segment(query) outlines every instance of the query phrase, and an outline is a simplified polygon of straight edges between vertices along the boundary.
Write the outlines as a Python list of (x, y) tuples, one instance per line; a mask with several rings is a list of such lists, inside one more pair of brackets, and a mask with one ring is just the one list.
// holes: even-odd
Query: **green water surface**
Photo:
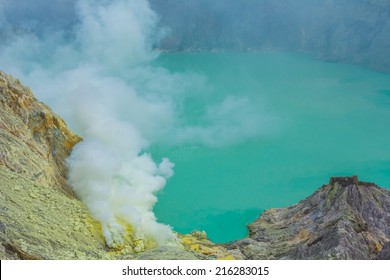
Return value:
[(260, 135), (219, 147), (212, 147), (200, 144), (158, 145), (152, 147), (152, 155), (157, 158), (167, 155), (175, 164), (175, 173), (159, 196), (155, 211), (160, 222), (172, 225), (175, 230), (185, 234), (195, 229), (204, 230), (214, 242), (224, 242), (241, 238), (247, 234), (246, 225), (258, 216), (263, 209), (288, 206), (298, 202), (329, 181), (329, 176), (359, 175), (360, 180), (371, 181), (383, 187), (390, 187), (390, 75), (375, 72), (355, 66), (321, 62), (301, 55), (267, 53), (179, 53), (161, 55), (156, 63), (174, 73), (193, 73), (205, 78), (206, 90), (195, 89), (184, 102), (183, 118), (195, 123), (209, 103), (217, 103), (228, 95), (246, 97), (268, 120), (259, 124)]

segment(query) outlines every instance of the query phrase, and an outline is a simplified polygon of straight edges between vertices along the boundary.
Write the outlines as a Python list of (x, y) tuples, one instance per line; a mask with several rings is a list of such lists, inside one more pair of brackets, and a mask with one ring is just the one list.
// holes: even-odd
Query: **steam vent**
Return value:
[(0, 0), (0, 259), (133, 260), (143, 259), (204, 260), (371, 260), (390, 259), (390, 0), (175, 0), (56, 0), (22, 1)]
[(208, 240), (205, 234), (180, 235), (178, 243), (167, 246), (136, 249), (140, 242), (128, 238), (123, 248), (110, 253), (107, 249), (100, 226), (89, 213), (85, 207), (72, 193), (65, 179), (66, 172), (65, 159), (73, 145), (81, 139), (67, 129), (65, 123), (45, 105), (34, 98), (30, 90), (22, 86), (19, 81), (1, 72), (0, 78), (0, 116), (1, 120), (0, 131), (1, 152), (0, 165), (1, 184), (0, 189), (1, 210), (0, 215), (0, 259), (115, 259), (130, 258), (153, 259), (214, 259), (218, 258), (253, 259), (389, 259), (390, 223), (390, 192), (371, 183), (360, 182), (357, 176), (349, 177), (332, 177), (328, 185), (324, 185), (309, 197), (297, 204), (286, 208), (270, 209), (263, 212), (259, 218), (249, 225), (249, 236), (238, 241), (217, 245)]

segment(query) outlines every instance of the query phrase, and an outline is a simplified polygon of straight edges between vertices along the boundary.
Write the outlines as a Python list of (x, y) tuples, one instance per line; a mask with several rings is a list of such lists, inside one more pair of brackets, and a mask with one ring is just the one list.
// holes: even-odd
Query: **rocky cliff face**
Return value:
[(215, 1), (200, 0), (196, 1), (150, 0), (152, 6), (161, 16), (161, 23), (171, 29), (167, 38), (162, 42), (161, 48), (171, 50), (237, 50), (241, 51), (254, 50), (277, 50), (309, 53), (321, 59), (338, 62), (357, 64), (381, 71), (390, 72), (390, 3), (385, 0), (268, 0), (245, 0), (237, 1), (233, 0)]
[(56, 115), (44, 104), (36, 100), (29, 88), (23, 87), (19, 81), (1, 72), (0, 73), (0, 107), (1, 111), (0, 118), (0, 166), (31, 180), (36, 184), (49, 185), (58, 189), (70, 196), (74, 195), (67, 183), (66, 178), (67, 168), (66, 170), (65, 160), (69, 155), (73, 146), (80, 141), (79, 137), (71, 132), (66, 126), (62, 119)]
[[(99, 248), (103, 253), (104, 243), (97, 230), (93, 230), (96, 223), (90, 218), (86, 209), (75, 197), (66, 180), (67, 171), (65, 161), (72, 148), (81, 139), (68, 129), (62, 119), (53, 113), (47, 106), (35, 99), (31, 91), (23, 85), (16, 79), (0, 71), (0, 259), (23, 259), (88, 258), (99, 257)], [(86, 221), (90, 226), (84, 226)]]
[(0, 71), (0, 259), (169, 259), (203, 259), (228, 257), (227, 250), (208, 241), (205, 236), (195, 233), (182, 236), (176, 242), (160, 248), (148, 248), (143, 242), (128, 234), (122, 247), (115, 250), (108, 248), (105, 243), (100, 224), (92, 218), (87, 209), (75, 196), (66, 180), (67, 170), (65, 161), (72, 149), (81, 139), (69, 130), (61, 118), (54, 113), (44, 104), (37, 100), (29, 89), (25, 87), (16, 79)]
[(378, 187), (371, 183), (358, 182), (357, 178), (333, 178), (329, 184), (322, 187), (311, 196), (296, 205), (287, 208), (267, 210), (249, 226), (250, 235), (246, 238), (226, 245), (217, 245), (208, 240), (205, 233), (199, 232), (179, 236), (177, 241), (162, 247), (148, 247), (129, 232), (122, 247), (114, 250), (106, 246), (100, 224), (92, 218), (87, 209), (74, 195), (66, 180), (67, 171), (65, 160), (73, 148), (81, 139), (67, 128), (64, 122), (45, 105), (36, 99), (28, 88), (22, 86), (20, 82), (0, 71), (0, 259), (233, 259), (390, 259), (390, 191)]
[(297, 204), (286, 208), (267, 210), (256, 220), (248, 226), (250, 232), (249, 237), (227, 245), (236, 258), (250, 259), (380, 259), (390, 258), (389, 252), (390, 240), (390, 191), (381, 188), (371, 183), (359, 182), (356, 177), (342, 177), (340, 178), (332, 178), (329, 184), (322, 187), (309, 197)]

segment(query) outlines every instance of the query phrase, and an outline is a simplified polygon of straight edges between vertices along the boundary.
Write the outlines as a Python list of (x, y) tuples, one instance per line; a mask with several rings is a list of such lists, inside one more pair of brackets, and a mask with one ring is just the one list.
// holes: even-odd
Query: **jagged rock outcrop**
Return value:
[(227, 250), (214, 244), (196, 233), (182, 236), (177, 241), (160, 248), (147, 247), (142, 240), (135, 239), (130, 233), (126, 235), (124, 245), (114, 250), (106, 246), (100, 225), (90, 214), (85, 206), (74, 194), (66, 179), (67, 174), (66, 159), (73, 147), (82, 139), (70, 131), (62, 119), (35, 98), (29, 88), (24, 87), (18, 80), (0, 71), (0, 259), (208, 259), (223, 258), (228, 255)]
[(390, 191), (379, 187), (372, 183), (359, 182), (356, 176), (352, 177), (341, 177), (331, 178), (330, 183), (322, 187), (309, 197), (297, 204), (286, 208), (265, 210), (260, 217), (248, 226), (250, 232), (248, 237), (227, 245), (233, 257), (247, 259), (378, 259), (385, 259), (389, 257), (390, 226)]
[(0, 166), (31, 180), (36, 184), (49, 185), (56, 188), (73, 197), (73, 193), (65, 178), (67, 173), (65, 160), (69, 155), (73, 146), (78, 143), (81, 139), (69, 130), (62, 119), (56, 115), (44, 104), (36, 100), (29, 88), (23, 87), (20, 81), (0, 72)]
[(0, 71), (0, 259), (62, 259), (85, 258), (99, 258), (104, 257), (104, 240), (98, 230), (98, 225), (89, 215), (87, 210), (81, 202), (77, 200), (66, 180), (67, 171), (65, 160), (74, 145), (79, 142), (80, 138), (69, 130), (61, 118), (56, 115), (44, 104), (38, 101), (33, 95), (29, 88), (24, 87), (18, 80)]
[(65, 160), (73, 148), (81, 139), (70, 131), (60, 117), (56, 115), (45, 105), (37, 100), (28, 88), (22, 86), (20, 82), (0, 71), (0, 259), (231, 259), (235, 258), (242, 259), (390, 259), (390, 191), (369, 183), (359, 182), (357, 177), (342, 177), (332, 178), (329, 184), (325, 185), (308, 198), (291, 207), (267, 210), (255, 221), (249, 225), (250, 236), (241, 240), (220, 246), (208, 240), (204, 232), (195, 232), (185, 235), (179, 235), (178, 241), (161, 247), (147, 247), (142, 240), (137, 240), (129, 233), (126, 237), (124, 246), (115, 250), (107, 248), (99, 223), (92, 218), (84, 204), (75, 197), (66, 180), (67, 171)]

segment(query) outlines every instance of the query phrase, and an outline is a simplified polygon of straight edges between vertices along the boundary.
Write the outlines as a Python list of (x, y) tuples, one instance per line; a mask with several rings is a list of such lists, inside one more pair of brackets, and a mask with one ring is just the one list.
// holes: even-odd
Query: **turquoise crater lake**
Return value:
[(330, 176), (340, 176), (358, 174), (361, 181), (371, 181), (383, 187), (390, 187), (390, 75), (376, 72), (355, 66), (322, 62), (301, 55), (269, 53), (171, 53), (161, 55), (155, 63), (174, 73), (193, 73), (205, 78), (207, 92), (196, 92), (200, 88), (194, 88), (188, 100), (184, 102), (183, 115), (187, 122), (199, 123), (199, 116), (210, 103), (222, 101), (226, 96), (243, 97), (254, 108), (258, 108), (258, 121), (249, 126), (259, 133), (245, 135), (222, 145), (207, 145), (186, 143), (153, 145), (151, 152), (156, 159), (166, 156), (175, 163), (175, 173), (159, 196), (155, 211), (159, 221), (171, 225), (177, 232), (186, 233), (196, 229), (205, 231), (214, 242), (226, 242), (244, 237), (247, 233), (246, 225), (257, 217), (263, 209), (288, 206), (299, 202), (323, 184), (328, 182)]

